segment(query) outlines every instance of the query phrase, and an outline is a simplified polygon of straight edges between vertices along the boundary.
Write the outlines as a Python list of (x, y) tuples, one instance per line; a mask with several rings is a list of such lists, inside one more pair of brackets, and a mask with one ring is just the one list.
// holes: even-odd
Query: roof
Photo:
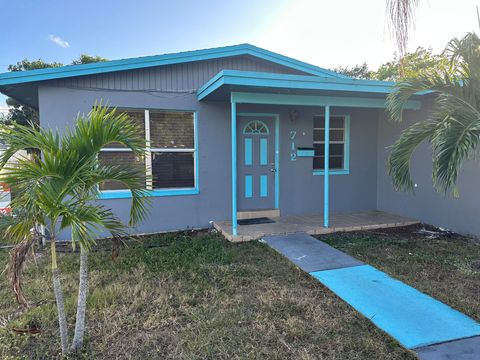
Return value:
[[(197, 91), (197, 100), (233, 101), (237, 103), (246, 103), (296, 105), (308, 105), (323, 106), (327, 104), (334, 106), (385, 108), (387, 95), (392, 92), (395, 83), (384, 81), (326, 77), (254, 72), (231, 70), (223, 70), (211, 79)], [(407, 101), (405, 108), (417, 110), (422, 106), (416, 95), (412, 100)]]
[(76, 65), (71, 65), (55, 68), (51, 68), (27, 71), (11, 72), (0, 74), (0, 86), (10, 85), (41, 81), (111, 72), (145, 68), (157, 66), (168, 65), (242, 55), (250, 55), (307, 73), (316, 76), (343, 79), (348, 79), (348, 77), (338, 73), (319, 67), (282, 55), (248, 44), (236, 45), (200, 50), (124, 59), (95, 63)]
[(231, 70), (223, 70), (211, 79), (197, 91), (197, 96), (199, 100), (206, 99), (213, 94), (219, 89), (226, 86), (237, 88), (241, 87), (260, 88), (283, 89), (313, 90), (324, 91), (340, 91), (356, 93), (365, 93), (386, 94), (390, 93), (395, 83), (391, 82), (372, 80), (365, 80), (349, 78), (340, 78), (321, 76), (310, 76), (254, 72)]

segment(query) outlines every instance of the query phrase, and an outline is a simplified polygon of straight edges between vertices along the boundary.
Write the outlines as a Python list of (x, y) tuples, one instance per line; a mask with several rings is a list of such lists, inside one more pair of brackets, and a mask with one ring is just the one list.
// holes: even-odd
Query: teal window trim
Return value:
[[(331, 175), (350, 175), (350, 125), (351, 121), (350, 119), (350, 115), (338, 114), (332, 114), (331, 117), (345, 117), (345, 133), (344, 138), (345, 136), (344, 149), (344, 169), (329, 169), (328, 174)], [(325, 174), (324, 170), (313, 170), (313, 176), (324, 176)], [(314, 115), (317, 116), (324, 116), (322, 115)]]
[[(188, 195), (197, 195), (200, 193), (199, 188), (199, 158), (198, 154), (199, 150), (198, 137), (198, 119), (196, 111), (190, 110), (168, 109), (167, 111), (193, 112), (194, 120), (194, 186), (193, 188), (181, 188), (159, 189), (146, 190), (146, 196), (153, 197), (175, 196)], [(105, 200), (110, 199), (122, 199), (131, 198), (133, 194), (128, 190), (102, 190), (99, 195), (99, 199)], [(160, 110), (158, 109), (145, 109), (148, 110)]]
[[(199, 194), (199, 190), (194, 188), (190, 188), (182, 189), (165, 189), (147, 190), (146, 196), (153, 197), (173, 196), (190, 195), (195, 195)], [(130, 190), (106, 190), (101, 192), (99, 199), (105, 200), (110, 199), (124, 199), (132, 197)]]

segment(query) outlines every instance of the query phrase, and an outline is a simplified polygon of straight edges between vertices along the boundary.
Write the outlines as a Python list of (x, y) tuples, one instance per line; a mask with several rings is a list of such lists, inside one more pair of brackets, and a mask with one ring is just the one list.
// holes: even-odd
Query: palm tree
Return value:
[[(30, 229), (37, 224), (45, 226), (50, 236), (51, 250), (52, 277), (58, 313), (62, 353), (68, 353), (68, 333), (66, 317), (57, 261), (56, 248), (57, 232), (63, 229), (72, 228), (72, 246), (79, 245), (81, 253), (79, 290), (75, 332), (71, 348), (75, 351), (80, 349), (83, 343), (88, 282), (88, 251), (101, 231), (105, 230), (116, 236), (125, 234), (126, 227), (111, 211), (95, 201), (99, 194), (99, 186), (106, 181), (120, 181), (132, 194), (132, 199), (129, 225), (133, 226), (144, 218), (147, 213), (143, 171), (130, 165), (104, 165), (97, 160), (100, 150), (113, 142), (122, 144), (138, 156), (144, 156), (145, 140), (139, 136), (140, 132), (137, 126), (124, 114), (119, 114), (116, 110), (96, 104), (87, 116), (79, 116), (72, 131), (67, 131), (63, 136), (46, 129), (38, 129), (33, 126), (13, 125), (15, 126), (0, 125), (0, 140), (9, 146), (0, 159), (0, 164), (6, 171), (0, 176), (0, 180), (15, 186), (19, 194), (10, 204), (14, 212), (20, 214), (0, 223), (13, 240), (24, 241), (30, 237)], [(21, 159), (15, 167), (8, 167), (4, 164), (17, 152), (25, 149), (36, 149), (32, 158)]]
[(460, 167), (465, 160), (473, 156), (478, 147), (480, 140), (480, 38), (474, 33), (468, 33), (464, 38), (451, 40), (444, 53), (449, 59), (451, 65), (449, 69), (436, 68), (414, 78), (408, 78), (398, 83), (388, 98), (388, 110), (393, 120), (402, 121), (402, 110), (407, 100), (419, 92), (427, 91), (431, 92), (435, 100), (432, 108), (425, 120), (414, 124), (403, 131), (399, 138), (392, 147), (387, 164), (387, 169), (397, 190), (413, 190), (413, 184), (410, 172), (410, 160), (415, 150), (422, 142), (426, 141), (430, 143), (432, 148), (433, 168), (432, 176), (434, 185), (437, 190), (445, 193), (451, 189), (454, 195), (458, 196), (456, 184)]
[(393, 38), (396, 43), (399, 53), (399, 57), (401, 60), (406, 53), (409, 37), (409, 33), (414, 23), (414, 14), (420, 0), (387, 0), (387, 11), (390, 23), (390, 28)]

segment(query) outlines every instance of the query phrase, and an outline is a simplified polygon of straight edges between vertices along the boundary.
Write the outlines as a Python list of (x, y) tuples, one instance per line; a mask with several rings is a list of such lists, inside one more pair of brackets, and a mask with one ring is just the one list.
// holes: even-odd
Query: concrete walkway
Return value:
[(284, 235), (263, 237), (264, 241), (277, 251), (285, 256), (302, 269), (317, 279), (380, 328), (398, 341), (405, 347), (414, 350), (421, 359), (429, 360), (438, 359), (480, 359), (480, 324), (463, 314), (435, 299), (342, 252), (306, 234)]

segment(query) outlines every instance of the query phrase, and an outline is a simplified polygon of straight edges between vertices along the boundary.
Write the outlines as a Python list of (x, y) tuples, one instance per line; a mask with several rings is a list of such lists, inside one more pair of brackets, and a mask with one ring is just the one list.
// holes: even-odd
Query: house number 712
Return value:
[(290, 134), (291, 144), (291, 149), (290, 160), (292, 161), (296, 161), (297, 155), (295, 150), (295, 146), (296, 130), (291, 130), (289, 134)]

